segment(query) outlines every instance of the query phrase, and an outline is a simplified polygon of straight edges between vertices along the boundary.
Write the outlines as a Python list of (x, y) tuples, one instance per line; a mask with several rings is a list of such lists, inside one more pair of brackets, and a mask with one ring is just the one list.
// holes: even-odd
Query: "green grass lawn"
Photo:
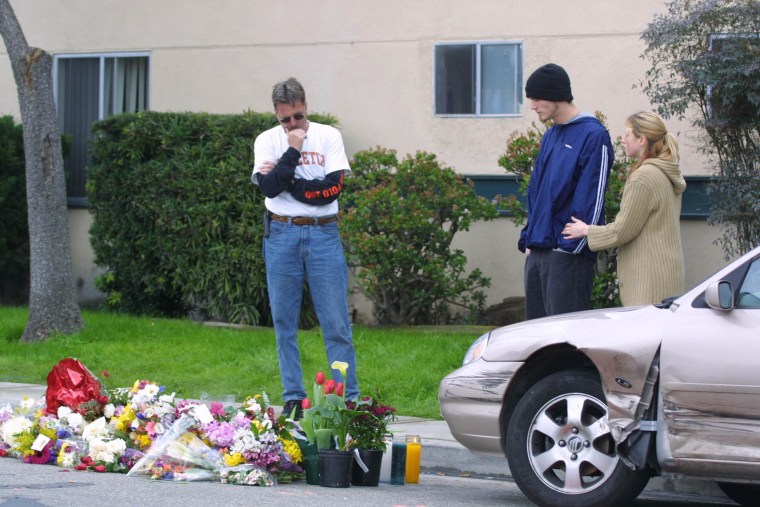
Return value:
[[(214, 398), (233, 394), (238, 402), (250, 395), (266, 391), (274, 405), (283, 403), (273, 329), (216, 327), (190, 321), (129, 316), (95, 311), (82, 311), (87, 327), (78, 334), (57, 336), (40, 343), (23, 343), (19, 341), (26, 323), (27, 308), (0, 307), (0, 381), (45, 384), (48, 373), (59, 360), (68, 357), (77, 358), (110, 387), (130, 386), (138, 379), (156, 381), (183, 398), (199, 398), (202, 392)], [(440, 418), (437, 390), (440, 379), (460, 366), (465, 350), (487, 327), (416, 327), (382, 328), (354, 326), (354, 341), (357, 353), (358, 375), (362, 395), (371, 395), (376, 387), (384, 399), (398, 409), (398, 415)], [(321, 370), (330, 373), (319, 328), (299, 333), (305, 384), (310, 393), (314, 373)], [(103, 369), (109, 371), (108, 379), (102, 375)]]

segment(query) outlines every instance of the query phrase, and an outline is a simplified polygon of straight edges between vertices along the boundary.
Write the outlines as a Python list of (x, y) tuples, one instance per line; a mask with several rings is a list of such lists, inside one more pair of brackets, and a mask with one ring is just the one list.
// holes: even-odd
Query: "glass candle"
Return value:
[(419, 435), (408, 435), (406, 439), (406, 457), (405, 480), (406, 483), (415, 484), (419, 482), (421, 455), (421, 440)]
[(381, 464), (381, 468), (379, 480), (380, 482), (389, 483), (391, 478), (391, 468), (392, 452), (393, 436), (390, 434), (386, 434), (383, 439), (386, 447), (383, 456)]
[(391, 471), (390, 484), (395, 485), (404, 485), (406, 465), (406, 442), (399, 438), (395, 438), (392, 445), (392, 452)]

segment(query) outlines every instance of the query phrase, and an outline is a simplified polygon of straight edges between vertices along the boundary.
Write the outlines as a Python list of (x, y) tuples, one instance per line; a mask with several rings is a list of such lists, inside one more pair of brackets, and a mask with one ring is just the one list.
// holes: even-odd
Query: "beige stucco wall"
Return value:
[[(222, 113), (271, 110), (270, 91), (276, 81), (295, 75), (305, 84), (310, 110), (335, 114), (340, 120), (348, 154), (379, 145), (397, 150), (402, 156), (420, 149), (436, 153), (441, 161), (463, 174), (504, 174), (497, 162), (512, 131), (527, 129), (537, 118), (525, 105), (523, 116), (508, 118), (442, 118), (433, 116), (433, 45), (438, 42), (519, 41), (523, 43), (525, 76), (548, 60), (564, 65), (571, 77), (576, 104), (583, 110), (604, 112), (613, 137), (622, 134), (623, 120), (632, 112), (651, 107), (641, 91), (633, 88), (644, 76), (648, 63), (640, 58), (643, 48), (640, 33), (665, 4), (660, 0), (640, 0), (633, 9), (608, 0), (568, 0), (560, 3), (529, 0), (482, 0), (472, 2), (450, 0), (327, 2), (232, 0), (129, 0), (11, 0), (29, 43), (55, 54), (148, 51), (151, 56), (150, 105), (157, 111), (204, 111)], [(520, 293), (521, 259), (514, 247), (517, 232), (506, 218), (474, 226), (471, 232), (461, 234), (461, 241), (471, 263), (492, 277), (489, 304)], [(81, 298), (88, 299), (93, 295), (91, 249), (85, 244), (90, 220), (86, 211), (71, 210), (72, 241)], [(687, 251), (687, 274), (711, 272), (722, 262), (718, 248), (710, 244), (718, 234), (702, 222), (685, 226), (686, 243), (698, 243), (699, 255)], [(682, 144), (682, 166), (686, 175), (709, 174), (709, 170), (694, 150), (688, 125), (668, 122)], [(18, 115), (17, 96), (4, 47), (0, 47), (0, 114)]]

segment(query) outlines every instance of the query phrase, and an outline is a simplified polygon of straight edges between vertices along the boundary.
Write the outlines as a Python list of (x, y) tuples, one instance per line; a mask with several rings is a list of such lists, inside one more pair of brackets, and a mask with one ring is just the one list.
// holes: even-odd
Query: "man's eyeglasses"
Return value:
[(290, 122), (291, 118), (295, 119), (296, 121), (300, 121), (304, 119), (306, 114), (302, 113), (296, 113), (291, 116), (284, 117), (279, 119), (280, 123), (284, 124), (288, 124)]

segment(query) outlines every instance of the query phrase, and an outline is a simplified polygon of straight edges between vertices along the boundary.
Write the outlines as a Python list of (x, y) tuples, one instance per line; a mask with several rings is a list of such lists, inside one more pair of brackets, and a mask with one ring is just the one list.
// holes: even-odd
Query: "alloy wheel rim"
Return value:
[(527, 441), (528, 459), (535, 475), (548, 487), (560, 493), (573, 495), (587, 493), (603, 485), (612, 475), (618, 464), (619, 460), (609, 428), (606, 405), (593, 396), (582, 393), (572, 393), (559, 396), (547, 402), (536, 414), (530, 426)]

